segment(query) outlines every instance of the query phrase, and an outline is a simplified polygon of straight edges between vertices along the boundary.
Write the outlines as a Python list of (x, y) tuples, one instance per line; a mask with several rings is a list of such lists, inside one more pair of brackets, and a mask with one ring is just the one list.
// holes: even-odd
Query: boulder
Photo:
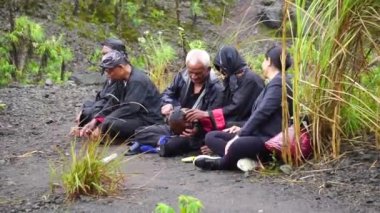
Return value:
[(283, 0), (259, 0), (257, 6), (258, 4), (258, 17), (263, 23), (265, 25), (270, 28), (275, 29), (279, 29), (281, 26), (282, 19), (283, 17), (282, 13), (283, 5)]
[(106, 79), (106, 78), (103, 74), (103, 76), (98, 72), (91, 72), (84, 71), (80, 72), (74, 72), (71, 76), (69, 80), (73, 81), (78, 85), (99, 85), (103, 84)]

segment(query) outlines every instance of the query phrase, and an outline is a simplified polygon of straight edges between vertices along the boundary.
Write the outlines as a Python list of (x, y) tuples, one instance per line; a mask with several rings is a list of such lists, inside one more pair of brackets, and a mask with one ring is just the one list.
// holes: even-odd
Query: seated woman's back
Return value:
[[(239, 135), (244, 136), (250, 135), (266, 137), (270, 138), (281, 132), (282, 128), (282, 78), (281, 73), (278, 73), (266, 86), (256, 101), (252, 108), (252, 113), (250, 118), (243, 127)], [(292, 107), (292, 87), (291, 82), (289, 77), (287, 76), (286, 80), (288, 109), (289, 118), (293, 115)]]

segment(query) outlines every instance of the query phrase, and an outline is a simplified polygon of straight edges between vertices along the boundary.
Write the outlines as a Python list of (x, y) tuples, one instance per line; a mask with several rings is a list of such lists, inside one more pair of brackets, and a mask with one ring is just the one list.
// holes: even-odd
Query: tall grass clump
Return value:
[(143, 57), (145, 68), (149, 71), (149, 75), (151, 79), (155, 84), (161, 92), (166, 87), (170, 78), (168, 70), (169, 67), (172, 63), (175, 58), (176, 54), (174, 49), (168, 42), (164, 41), (162, 36), (162, 32), (158, 32), (157, 34), (152, 34), (147, 31), (144, 36), (139, 38), (139, 44), (143, 51)]
[(121, 161), (119, 157), (109, 162), (105, 162), (104, 159), (107, 155), (108, 151), (109, 143), (105, 144), (101, 149), (100, 146), (101, 139), (88, 141), (83, 144), (81, 148), (77, 150), (76, 141), (72, 142), (70, 152), (70, 157), (66, 161), (61, 174), (60, 175), (65, 193), (68, 200), (74, 200), (78, 198), (82, 195), (93, 196), (108, 196), (116, 193), (123, 187), (124, 181), (124, 174), (120, 171)]
[[(313, 1), (306, 7), (306, 0), (296, 0), (295, 3), (286, 1), (295, 11), (296, 28), (291, 30), (293, 44), (292, 53), (294, 60), (293, 92), (294, 96), (294, 122), (298, 124), (301, 116), (301, 110), (307, 113), (311, 122), (312, 139), (314, 150), (314, 156), (318, 159), (331, 156), (337, 158), (341, 153), (341, 148), (343, 144), (356, 138), (356, 142), (366, 141), (365, 135), (376, 135), (376, 146), (380, 148), (379, 134), (380, 130), (379, 114), (380, 99), (378, 75), (378, 68), (370, 68), (368, 64), (372, 58), (380, 54), (380, 43), (378, 39), (380, 35), (380, 2), (376, 0), (323, 0)], [(300, 132), (299, 125), (296, 125), (296, 134)], [(288, 9), (284, 14), (290, 14)]]

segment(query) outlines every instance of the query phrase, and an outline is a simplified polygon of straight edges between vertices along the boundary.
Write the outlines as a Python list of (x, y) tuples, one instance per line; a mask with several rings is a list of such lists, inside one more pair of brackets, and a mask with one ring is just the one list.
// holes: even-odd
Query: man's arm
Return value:
[(235, 91), (231, 101), (232, 102), (223, 107), (223, 115), (226, 116), (233, 114), (236, 114), (242, 111), (243, 111), (243, 109), (247, 107), (252, 100), (252, 99), (256, 100), (256, 99), (262, 90), (263, 89), (262, 85), (258, 85), (256, 82), (254, 83), (248, 81), (244, 81), (242, 85)]
[(115, 82), (104, 91), (104, 95), (103, 93), (102, 96), (99, 100), (95, 102), (95, 107), (100, 109), (94, 117), (104, 117), (108, 115), (118, 108), (120, 105), (121, 97), (122, 92), (125, 88), (124, 82), (120, 81), (116, 82)]
[(138, 81), (130, 81), (127, 90), (122, 102), (117, 110), (120, 114), (121, 115), (125, 116), (126, 115), (131, 115), (137, 113), (142, 109), (146, 111), (148, 111), (148, 106), (143, 106), (146, 102), (150, 88), (145, 83)]
[(166, 88), (162, 94), (161, 101), (161, 106), (163, 106), (167, 104), (171, 104), (173, 107), (180, 106), (179, 97), (179, 93), (181, 89), (182, 83), (183, 85), (183, 80), (181, 76), (181, 73), (178, 73), (175, 77), (172, 83)]
[[(215, 120), (211, 118), (212, 114), (212, 110), (217, 109), (222, 107), (223, 103), (223, 86), (219, 83), (217, 83), (214, 87), (212, 93), (208, 98), (209, 98), (209, 104), (207, 107), (206, 111), (204, 111), (196, 109), (191, 110), (187, 113), (186, 114), (186, 119), (191, 122), (198, 120), (202, 125), (203, 129), (207, 132), (216, 129), (220, 129), (224, 128), (225, 122), (224, 124), (224, 119), (223, 121), (219, 119), (219, 117)], [(221, 110), (219, 110), (220, 112), (221, 114)]]

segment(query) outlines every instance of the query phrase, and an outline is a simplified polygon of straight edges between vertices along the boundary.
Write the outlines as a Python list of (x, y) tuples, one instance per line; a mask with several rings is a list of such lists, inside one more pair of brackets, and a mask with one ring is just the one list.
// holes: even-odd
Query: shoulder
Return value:
[[(270, 87), (282, 87), (282, 76), (280, 72), (279, 74), (278, 74), (268, 83), (267, 88)], [(291, 78), (287, 73), (286, 78), (286, 85), (291, 88), (292, 88), (292, 82)]]
[(245, 77), (246, 81), (247, 81), (258, 84), (264, 85), (264, 80), (256, 73), (250, 69), (248, 68), (246, 72)]
[(247, 77), (251, 79), (253, 79), (263, 81), (262, 77), (261, 77), (255, 72), (250, 69), (249, 69), (247, 73)]
[(185, 81), (190, 78), (188, 72), (186, 68), (183, 69), (176, 74), (175, 79), (180, 79)]
[(146, 71), (140, 69), (134, 68), (133, 68), (129, 83), (140, 84), (144, 84), (151, 83), (151, 81), (149, 77), (147, 76)]
[(209, 79), (208, 81), (210, 82), (208, 82), (210, 86), (211, 87), (218, 91), (223, 91), (224, 89), (224, 87), (222, 81), (220, 81), (220, 80), (217, 76), (214, 70), (211, 70), (209, 75)]

